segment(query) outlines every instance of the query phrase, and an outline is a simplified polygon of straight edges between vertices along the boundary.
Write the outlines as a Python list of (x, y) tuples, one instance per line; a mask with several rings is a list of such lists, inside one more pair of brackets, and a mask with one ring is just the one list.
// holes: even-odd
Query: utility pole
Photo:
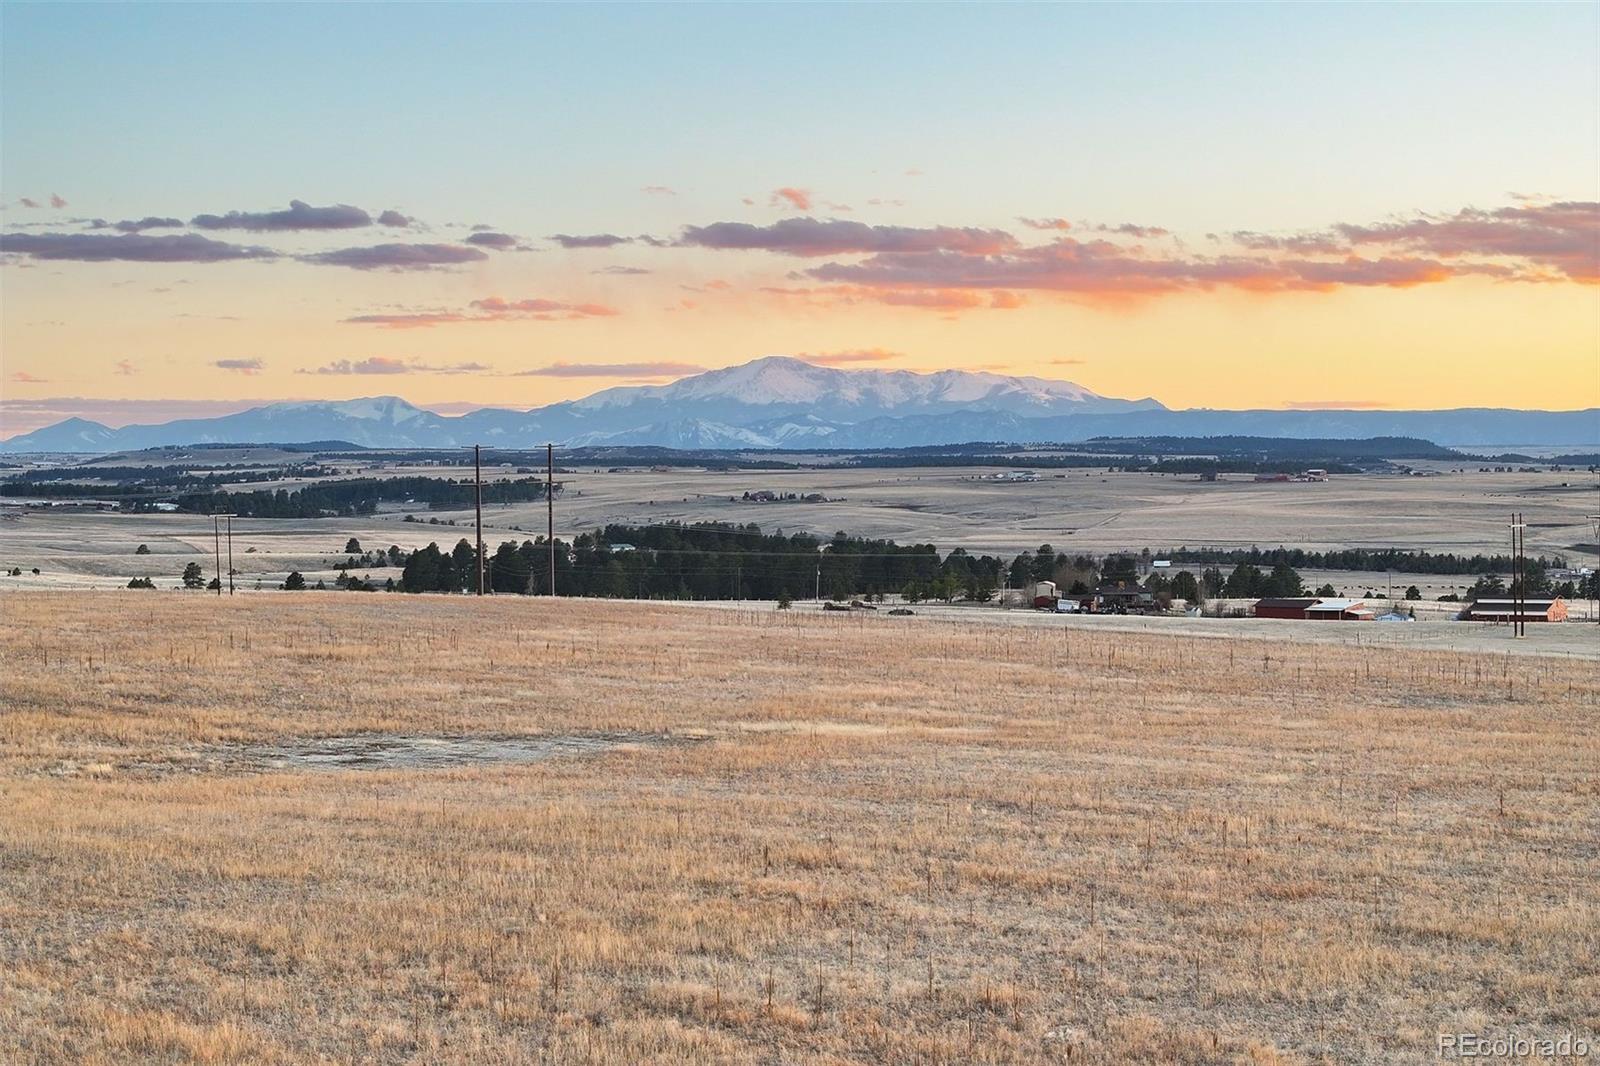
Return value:
[(1510, 527), (1512, 539), (1512, 586), (1511, 595), (1513, 619), (1513, 636), (1519, 638), (1525, 635), (1525, 624), (1523, 616), (1525, 598), (1523, 548), (1525, 541), (1525, 524), (1522, 513), (1513, 513)]
[(477, 595), (484, 596), (484, 547), (482, 531), (482, 518), (481, 507), (482, 501), (481, 446), (474, 445), (475, 478), (474, 482), (475, 496)]
[(556, 593), (556, 562), (553, 517), (553, 443), (548, 443), (547, 448), (547, 482), (546, 486), (547, 506), (547, 541), (550, 596), (554, 597)]
[(1593, 514), (1585, 517), (1591, 522), (1594, 535), (1597, 558), (1596, 570), (1590, 575), (1591, 605), (1591, 619), (1600, 624), (1600, 514)]
[(227, 554), (229, 583), (228, 581), (229, 594), (233, 595), (233, 570), (231, 536), (231, 518), (238, 516), (233, 513), (217, 513), (212, 515), (213, 519), (214, 545), (214, 554), (218, 597), (222, 594), (222, 558), (221, 539), (222, 535), (221, 522), (226, 518), (228, 543)]

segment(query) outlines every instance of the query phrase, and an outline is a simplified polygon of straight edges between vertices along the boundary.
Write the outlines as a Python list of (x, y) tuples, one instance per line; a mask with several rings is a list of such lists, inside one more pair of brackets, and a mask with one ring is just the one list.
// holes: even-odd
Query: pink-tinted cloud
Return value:
[(814, 365), (835, 367), (888, 361), (903, 357), (904, 353), (880, 348), (862, 349), (812, 353), (800, 353), (795, 357)]
[(1376, 244), (1395, 246), (1446, 258), (1491, 257), (1526, 261), (1580, 283), (1600, 283), (1600, 201), (1561, 201), (1542, 204), (1527, 203), (1491, 210), (1466, 208), (1450, 216), (1425, 215), (1372, 225), (1335, 225), (1335, 232), (1353, 245)]
[(1302, 255), (1345, 255), (1351, 250), (1348, 242), (1323, 234), (1300, 234), (1281, 236), (1249, 231), (1236, 231), (1229, 235), (1233, 243), (1244, 249), (1252, 251), (1282, 251)]
[(390, 209), (380, 213), (377, 219), (379, 225), (392, 228), (406, 228), (412, 224), (413, 219), (396, 210)]
[(678, 362), (662, 361), (656, 362), (608, 363), (580, 363), (558, 362), (547, 366), (517, 372), (514, 376), (533, 376), (575, 378), (596, 378), (611, 377), (634, 378), (654, 378), (679, 377), (703, 372), (706, 368), (698, 365)]
[(762, 250), (800, 257), (813, 257), (857, 253), (957, 252), (966, 255), (987, 255), (1017, 248), (1017, 240), (1005, 231), (979, 228), (876, 226), (849, 220), (821, 220), (797, 216), (764, 226), (738, 222), (721, 222), (686, 228), (678, 241), (681, 245), (723, 250)]
[(374, 356), (360, 360), (341, 359), (313, 369), (299, 369), (299, 374), (381, 376), (419, 373), (436, 374), (453, 374), (484, 373), (492, 370), (492, 366), (474, 362), (438, 365), (381, 356)]
[(223, 215), (203, 214), (194, 217), (190, 223), (197, 228), (211, 230), (226, 230), (235, 229), (255, 232), (321, 230), (337, 230), (366, 227), (372, 224), (372, 217), (363, 209), (345, 204), (317, 208), (301, 200), (291, 200), (288, 210), (257, 212), (231, 211)]
[(42, 203), (34, 199), (27, 197), (23, 197), (19, 199), (19, 204), (23, 207), (33, 209), (38, 209), (43, 207)]
[(61, 209), (68, 206), (68, 201), (57, 194), (52, 193), (49, 199), (50, 207), (57, 209)]
[(467, 310), (437, 310), (363, 314), (344, 319), (347, 323), (379, 326), (390, 329), (415, 329), (462, 323), (522, 321), (549, 321), (612, 317), (621, 313), (615, 308), (604, 304), (589, 302), (569, 302), (538, 298), (509, 301), (500, 297), (489, 297), (471, 302)]
[(126, 261), (132, 262), (203, 263), (242, 260), (265, 260), (278, 258), (278, 253), (263, 247), (236, 245), (193, 234), (154, 236), (136, 234), (112, 235), (89, 233), (66, 234), (56, 233), (30, 234), (0, 233), (0, 252), (20, 254), (38, 260), (95, 262)]
[(612, 317), (621, 313), (615, 308), (604, 304), (590, 302), (574, 303), (538, 298), (509, 301), (499, 297), (490, 297), (471, 302), (471, 306), (487, 315), (506, 316), (540, 316), (547, 315), (579, 318), (584, 317)]
[(647, 185), (642, 187), (641, 191), (647, 194), (665, 196), (676, 196), (677, 192), (673, 188), (662, 185)]
[(771, 194), (770, 203), (774, 206), (781, 206), (786, 204), (799, 211), (810, 211), (812, 204), (812, 193), (806, 189), (795, 187), (782, 187), (777, 189)]
[(48, 379), (39, 377), (24, 371), (16, 371), (9, 375), (10, 380), (17, 383), (30, 384), (39, 384), (48, 383)]
[(254, 375), (264, 369), (264, 361), (259, 358), (226, 358), (215, 360), (211, 365), (219, 369), (247, 375)]
[(489, 256), (480, 249), (458, 245), (390, 243), (372, 246), (348, 248), (300, 256), (300, 261), (314, 264), (342, 266), (362, 270), (416, 271), (486, 260)]
[(906, 293), (984, 290), (1041, 291), (1104, 297), (1145, 296), (1191, 290), (1234, 288), (1258, 292), (1318, 290), (1341, 286), (1409, 287), (1468, 273), (1496, 273), (1493, 267), (1446, 265), (1431, 259), (1390, 258), (1372, 261), (1353, 257), (1333, 262), (1241, 256), (1199, 257), (1149, 256), (1109, 241), (1062, 238), (1045, 245), (1022, 248), (1002, 255), (969, 255), (947, 252), (884, 253), (853, 263), (832, 262), (806, 271), (816, 281)]
[(1058, 217), (1043, 217), (1037, 218), (1021, 217), (1017, 220), (1031, 229), (1067, 231), (1072, 228), (1071, 224), (1067, 219)]
[(125, 359), (120, 359), (114, 365), (115, 373), (121, 376), (132, 376), (139, 373), (139, 369), (131, 360)]

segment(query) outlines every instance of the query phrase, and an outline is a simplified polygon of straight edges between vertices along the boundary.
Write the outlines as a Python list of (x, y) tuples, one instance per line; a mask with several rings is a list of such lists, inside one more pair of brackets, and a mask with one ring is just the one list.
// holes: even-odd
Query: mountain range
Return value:
[(1327, 410), (1170, 410), (1154, 399), (1106, 398), (1072, 382), (960, 370), (935, 372), (822, 367), (791, 357), (771, 356), (656, 386), (622, 386), (526, 411), (486, 408), (456, 416), (439, 415), (392, 396), (339, 401), (278, 402), (225, 416), (114, 428), (76, 417), (0, 442), (0, 452), (108, 452), (200, 443), (293, 443), (336, 439), (374, 448), (440, 448), (479, 444), (504, 448), (623, 445), (704, 449), (839, 448), (894, 448), (986, 441), (1033, 443), (1082, 441), (1095, 436), (1203, 436), (1233, 434), (1290, 437), (1357, 438), (1388, 435), (1417, 437), (1443, 444), (1589, 446), (1600, 443), (1600, 409), (1555, 412), (1484, 408), (1425, 411)]

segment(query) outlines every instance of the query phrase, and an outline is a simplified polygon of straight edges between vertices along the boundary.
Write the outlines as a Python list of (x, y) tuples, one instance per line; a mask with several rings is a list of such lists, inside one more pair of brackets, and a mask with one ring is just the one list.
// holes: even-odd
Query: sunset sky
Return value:
[(1069, 379), (1109, 396), (1157, 398), (1171, 407), (1588, 407), (1600, 401), (1600, 6), (584, 6), (111, 6), (7, 4), (1, 9), (0, 142), (0, 436), (79, 414), (115, 425), (236, 409), (269, 400), (394, 394), (447, 413), (490, 404), (525, 407), (781, 353), (854, 368), (974, 368)]

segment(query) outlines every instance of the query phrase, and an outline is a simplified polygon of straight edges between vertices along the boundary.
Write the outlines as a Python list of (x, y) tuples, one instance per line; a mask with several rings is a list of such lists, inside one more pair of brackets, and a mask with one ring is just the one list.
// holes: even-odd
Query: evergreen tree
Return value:
[(1191, 572), (1184, 570), (1174, 575), (1170, 584), (1170, 593), (1174, 599), (1180, 599), (1196, 606), (1203, 604), (1204, 598), (1199, 582)]

